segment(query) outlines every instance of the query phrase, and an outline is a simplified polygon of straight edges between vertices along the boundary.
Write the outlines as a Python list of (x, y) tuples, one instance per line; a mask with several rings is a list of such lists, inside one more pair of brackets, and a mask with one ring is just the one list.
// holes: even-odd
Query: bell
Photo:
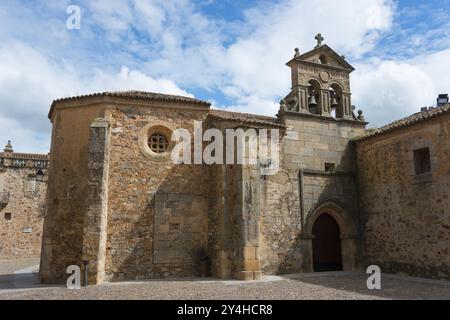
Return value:
[(317, 106), (317, 102), (314, 95), (311, 95), (309, 98), (308, 104), (310, 105), (308, 106)]
[(338, 105), (338, 103), (336, 97), (333, 97), (331, 100), (331, 106), (332, 108), (336, 108)]

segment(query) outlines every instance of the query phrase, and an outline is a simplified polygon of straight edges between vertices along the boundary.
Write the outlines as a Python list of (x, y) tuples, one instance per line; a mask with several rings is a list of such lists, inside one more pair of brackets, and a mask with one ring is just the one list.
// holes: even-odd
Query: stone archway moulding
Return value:
[(303, 231), (302, 240), (304, 259), (303, 268), (304, 272), (314, 272), (313, 265), (313, 252), (312, 241), (314, 237), (312, 230), (315, 222), (319, 216), (326, 213), (333, 217), (338, 225), (340, 230), (342, 263), (344, 271), (356, 271), (360, 269), (359, 244), (359, 239), (356, 225), (346, 209), (335, 201), (327, 201), (316, 206), (315, 209), (311, 210), (306, 219)]

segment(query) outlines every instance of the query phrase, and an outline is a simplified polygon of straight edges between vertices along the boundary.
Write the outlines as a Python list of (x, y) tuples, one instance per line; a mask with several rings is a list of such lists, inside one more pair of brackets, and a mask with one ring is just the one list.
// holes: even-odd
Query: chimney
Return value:
[(437, 99), (437, 107), (441, 107), (449, 103), (449, 95), (447, 94), (439, 94), (438, 98)]

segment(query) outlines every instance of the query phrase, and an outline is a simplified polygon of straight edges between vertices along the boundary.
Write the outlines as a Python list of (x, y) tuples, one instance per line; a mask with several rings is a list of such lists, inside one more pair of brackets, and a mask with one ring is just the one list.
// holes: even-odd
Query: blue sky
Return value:
[[(303, 53), (313, 48), (315, 34), (322, 32), (326, 43), (345, 56), (356, 69), (352, 76), (353, 104), (362, 109), (372, 126), (378, 126), (418, 111), (422, 105), (434, 105), (436, 94), (450, 92), (450, 0), (433, 1), (349, 0), (284, 0), (280, 1), (182, 0), (165, 1), (147, 0), (79, 0), (75, 1), (59, 0), (34, 1), (30, 0), (2, 0), (0, 6), (0, 144), (12, 139), (17, 151), (32, 152), (48, 152), (51, 126), (46, 116), (52, 100), (61, 97), (110, 90), (143, 90), (186, 95), (210, 101), (218, 108), (271, 115), (276, 114), (279, 100), (290, 92), (290, 73), (285, 64), (292, 56), (297, 46)], [(81, 8), (81, 30), (66, 29), (67, 7), (73, 4)]]

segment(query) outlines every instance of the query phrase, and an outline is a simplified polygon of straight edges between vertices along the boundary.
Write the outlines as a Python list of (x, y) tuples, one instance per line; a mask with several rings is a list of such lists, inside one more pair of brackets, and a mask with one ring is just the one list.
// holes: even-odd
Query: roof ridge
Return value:
[(394, 130), (414, 125), (415, 124), (432, 119), (436, 117), (450, 112), (450, 104), (443, 105), (445, 106), (431, 108), (426, 111), (417, 112), (411, 115), (398, 120), (392, 122), (381, 127), (368, 132), (364, 135), (354, 139), (355, 141), (359, 141), (363, 140), (386, 133), (390, 132)]
[(56, 99), (52, 102), (59, 102), (63, 101), (74, 100), (82, 98), (102, 96), (120, 96), (130, 94), (136, 94), (142, 97), (146, 95), (150, 98), (161, 97), (180, 99), (196, 102), (203, 104), (209, 104), (211, 103), (196, 98), (173, 94), (169, 94), (153, 92), (149, 91), (130, 90), (120, 91), (109, 91), (97, 92), (88, 94), (78, 95), (72, 96)]
[(57, 103), (65, 102), (98, 97), (118, 97), (139, 99), (150, 100), (162, 101), (181, 102), (190, 103), (202, 105), (210, 107), (212, 103), (195, 98), (178, 95), (151, 92), (147, 91), (127, 90), (129, 91), (107, 91), (67, 97), (53, 100), (49, 113), (49, 118), (50, 118)]
[(221, 109), (210, 109), (211, 112), (216, 112), (226, 113), (230, 113), (238, 115), (249, 116), (255, 116), (261, 118), (271, 119), (275, 120), (278, 119), (274, 116), (271, 116), (263, 115), (252, 113), (248, 113), (242, 112), (232, 111)]
[(209, 116), (218, 118), (222, 120), (237, 121), (262, 125), (267, 125), (274, 126), (282, 128), (285, 128), (285, 126), (278, 122), (278, 118), (262, 115), (247, 113), (243, 113), (239, 112), (222, 110), (218, 109), (210, 109), (208, 114)]

